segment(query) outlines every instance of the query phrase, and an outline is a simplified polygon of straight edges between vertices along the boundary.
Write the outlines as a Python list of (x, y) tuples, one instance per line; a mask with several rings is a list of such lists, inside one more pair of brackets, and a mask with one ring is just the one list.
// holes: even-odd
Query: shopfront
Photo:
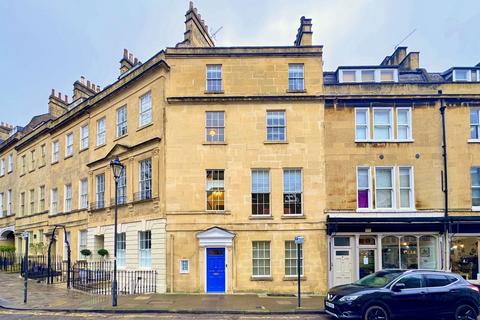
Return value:
[(450, 241), (449, 245), (450, 251), (450, 270), (461, 275), (468, 280), (480, 281), (480, 273), (479, 269), (480, 259), (480, 217), (468, 216), (462, 217), (450, 217), (451, 222), (450, 233)]
[(347, 218), (328, 218), (327, 227), (329, 239), (329, 287), (353, 282), (369, 274), (379, 270), (396, 268), (407, 269), (441, 269), (443, 264), (442, 257), (442, 251), (444, 240), (442, 232), (444, 225), (434, 218), (427, 224), (425, 220), (399, 219), (388, 221), (378, 218), (355, 220)]

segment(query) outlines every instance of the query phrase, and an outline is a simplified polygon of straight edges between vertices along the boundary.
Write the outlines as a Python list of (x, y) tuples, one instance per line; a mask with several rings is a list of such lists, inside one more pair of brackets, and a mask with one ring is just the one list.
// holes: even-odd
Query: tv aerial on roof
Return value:
[(415, 27), (411, 32), (398, 43), (394, 48), (395, 51), (404, 41), (405, 41), (412, 35), (416, 32), (417, 29)]
[(216, 40), (217, 40), (216, 37), (216, 36), (223, 28), (223, 26), (220, 27), (215, 31), (212, 33), (211, 37)]

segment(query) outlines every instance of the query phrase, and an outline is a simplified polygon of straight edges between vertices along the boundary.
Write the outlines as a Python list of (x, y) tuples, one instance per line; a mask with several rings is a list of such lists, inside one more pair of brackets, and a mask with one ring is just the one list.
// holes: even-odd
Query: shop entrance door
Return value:
[(334, 252), (333, 275), (333, 286), (336, 286), (353, 282), (353, 274), (352, 270), (353, 270), (351, 249), (335, 249)]
[(376, 268), (376, 249), (368, 249), (360, 248), (359, 251), (359, 260), (358, 258), (359, 267), (358, 265), (359, 271), (359, 277), (360, 279), (366, 276), (375, 272)]

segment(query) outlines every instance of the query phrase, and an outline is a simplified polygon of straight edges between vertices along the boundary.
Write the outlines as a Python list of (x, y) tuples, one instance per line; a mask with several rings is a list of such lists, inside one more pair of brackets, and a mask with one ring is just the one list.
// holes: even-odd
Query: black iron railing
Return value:
[[(43, 280), (47, 278), (48, 274), (48, 257), (43, 255), (28, 256), (28, 277), (31, 279)], [(17, 255), (13, 253), (0, 253), (0, 271), (24, 274), (26, 264), (25, 257)], [(53, 282), (66, 282), (68, 269), (66, 261), (63, 261), (62, 257), (54, 256), (51, 259), (52, 276)]]
[[(113, 264), (110, 262), (77, 262), (72, 269), (72, 282), (73, 288), (93, 294), (108, 295), (112, 294)], [(117, 270), (118, 294), (126, 295), (131, 294), (137, 294), (156, 293), (157, 272), (154, 270)]]

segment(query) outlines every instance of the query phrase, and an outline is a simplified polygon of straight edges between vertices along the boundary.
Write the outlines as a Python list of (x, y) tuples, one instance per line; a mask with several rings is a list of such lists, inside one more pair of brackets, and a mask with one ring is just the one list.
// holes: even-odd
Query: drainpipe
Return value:
[[(440, 109), (442, 124), (442, 140), (443, 172), (442, 177), (443, 182), (444, 202), (444, 267), (445, 271), (450, 269), (450, 255), (449, 234), (450, 224), (448, 210), (449, 206), (448, 191), (448, 168), (447, 153), (446, 130), (445, 111), (446, 109), (444, 99), (440, 97)], [(442, 89), (437, 92), (441, 97), (442, 93)]]

